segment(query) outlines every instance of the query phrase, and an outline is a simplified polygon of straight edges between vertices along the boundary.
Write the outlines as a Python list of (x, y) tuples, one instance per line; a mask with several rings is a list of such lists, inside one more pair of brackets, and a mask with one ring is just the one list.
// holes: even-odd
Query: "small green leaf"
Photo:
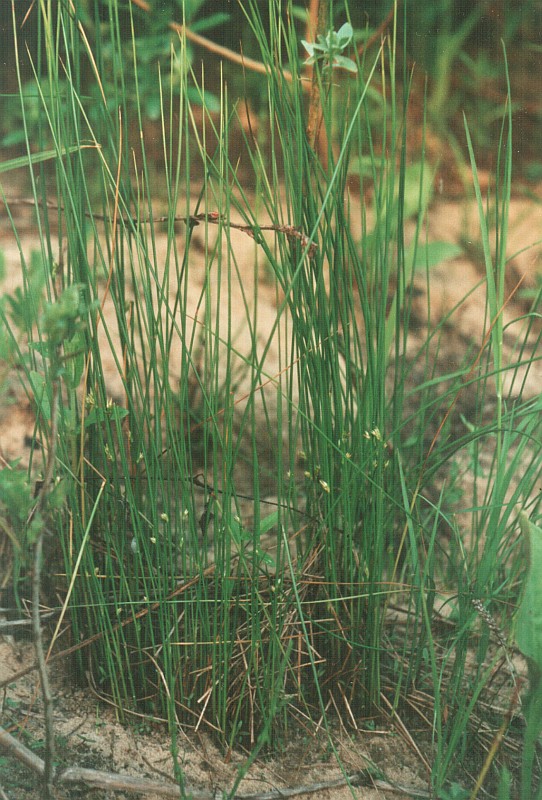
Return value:
[(146, 99), (144, 105), (145, 115), (152, 121), (157, 121), (160, 117), (161, 109), (160, 96), (157, 94), (148, 96)]
[(357, 73), (358, 69), (356, 64), (353, 60), (349, 58), (344, 56), (336, 55), (333, 60), (332, 66), (335, 68), (341, 68), (353, 73)]
[(218, 113), (221, 107), (219, 98), (214, 94), (206, 90), (202, 91), (200, 87), (189, 86), (187, 89), (187, 98), (190, 102), (203, 107), (209, 112), (214, 113)]
[(263, 564), (272, 568), (276, 567), (276, 562), (274, 558), (268, 553), (264, 551), (258, 550), (258, 554), (260, 557)]
[(67, 480), (59, 480), (53, 487), (47, 498), (47, 508), (51, 511), (59, 511), (65, 504), (69, 487)]
[(95, 147), (92, 145), (76, 145), (67, 148), (60, 153), (55, 149), (43, 151), (39, 153), (30, 154), (5, 161), (0, 163), (0, 173), (6, 172), (12, 170), (27, 167), (29, 163), (34, 164), (40, 163), (73, 153), (89, 147)]
[(43, 358), (49, 357), (50, 353), (50, 348), (47, 342), (42, 341), (40, 342), (33, 342), (29, 343), (29, 349), (38, 353)]
[(94, 425), (101, 424), (108, 420), (112, 420), (119, 423), (129, 414), (128, 410), (114, 403), (105, 407), (93, 406), (86, 416), (85, 419), (85, 428), (89, 428)]
[(77, 331), (77, 322), (79, 317), (84, 311), (84, 304), (82, 298), (82, 288), (80, 284), (73, 284), (66, 289), (55, 302), (47, 304), (42, 315), (43, 330), (46, 335), (51, 346), (56, 347), (73, 337)]
[(448, 788), (442, 789), (438, 792), (438, 796), (439, 800), (467, 800), (471, 796), (471, 792), (463, 787), (459, 784), (454, 782)]
[(317, 37), (317, 41), (314, 45), (315, 49), (325, 52), (329, 51), (331, 44), (332, 40), (331, 38), (331, 34), (323, 35), (319, 34)]
[(353, 29), (350, 23), (346, 22), (340, 28), (336, 35), (338, 43), (340, 48), (343, 49), (349, 44), (353, 37)]
[(416, 258), (413, 267), (416, 270), (431, 268), (445, 261), (453, 259), (459, 256), (463, 253), (463, 249), (456, 243), (441, 241), (418, 244), (416, 252)]
[(273, 527), (277, 524), (278, 520), (278, 510), (270, 514), (266, 517), (260, 520), (259, 531), (260, 536), (266, 533)]
[(228, 23), (230, 16), (228, 13), (222, 12), (208, 13), (206, 12), (204, 17), (202, 17), (198, 20), (191, 21), (190, 26), (191, 30), (196, 33), (200, 33), (208, 30)]
[(403, 203), (404, 209), (403, 213), (405, 219), (424, 214), (431, 200), (433, 192), (433, 176), (431, 170), (426, 163), (420, 161), (406, 166), (405, 173)]
[(108, 407), (109, 414), (113, 420), (120, 423), (123, 419), (127, 417), (129, 413), (127, 409), (116, 404), (113, 404)]

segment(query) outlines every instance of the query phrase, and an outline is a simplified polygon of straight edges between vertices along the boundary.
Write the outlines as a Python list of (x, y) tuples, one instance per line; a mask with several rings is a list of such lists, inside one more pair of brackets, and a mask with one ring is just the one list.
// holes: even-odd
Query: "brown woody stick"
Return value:
[[(327, 152), (325, 128), (322, 133), (322, 139), (320, 139), (323, 119), (321, 100), (321, 85), (322, 77), (318, 70), (313, 68), (308, 116), (306, 132), (310, 147), (318, 153), (325, 169), (327, 159), (326, 156)], [(319, 35), (324, 35), (329, 26), (329, 0), (319, 0), (315, 38)]]

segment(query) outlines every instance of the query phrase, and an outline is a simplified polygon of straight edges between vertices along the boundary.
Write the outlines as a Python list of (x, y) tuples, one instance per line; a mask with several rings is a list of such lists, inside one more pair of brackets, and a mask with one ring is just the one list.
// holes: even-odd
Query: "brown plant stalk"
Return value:
[[(53, 713), (54, 709), (53, 697), (49, 679), (40, 618), (41, 574), (45, 528), (43, 524), (39, 526), (34, 546), (32, 589), (32, 625), (33, 641), (41, 688), (44, 711), (45, 743), (45, 751), (43, 777), (44, 800), (53, 800), (54, 768), (55, 749)], [(27, 526), (37, 513), (43, 509), (53, 481), (58, 435), (58, 418), (60, 395), (60, 378), (56, 374), (53, 381), (53, 394), (51, 406), (51, 425), (49, 447), (44, 477), (34, 506), (28, 518)]]

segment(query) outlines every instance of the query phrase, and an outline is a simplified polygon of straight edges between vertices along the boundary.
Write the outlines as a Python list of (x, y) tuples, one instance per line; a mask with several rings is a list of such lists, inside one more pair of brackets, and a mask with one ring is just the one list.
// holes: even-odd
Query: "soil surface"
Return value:
[[(88, 689), (72, 685), (65, 666), (54, 666), (55, 724), (62, 764), (88, 767), (163, 781), (172, 780), (173, 768), (169, 738), (163, 730), (135, 717), (131, 726), (123, 727), (116, 720), (115, 711)], [(441, 353), (447, 369), (472, 342), (482, 346), (485, 305), (484, 287), (479, 285), (484, 271), (476, 209), (466, 203), (436, 198), (428, 217), (428, 239), (459, 243), (463, 255), (434, 267), (431, 273), (431, 327), (455, 309), (450, 319), (448, 344)], [(398, 725), (350, 734), (336, 730), (337, 750), (348, 775), (374, 764), (391, 784), (402, 786), (401, 791), (378, 787), (318, 789), (316, 796), (333, 800), (357, 796), (367, 799), (405, 797), (405, 787), (427, 793), (427, 772), (422, 756)], [(323, 736), (294, 738), (279, 758), (257, 759), (238, 788), (238, 794), (261, 794), (277, 788), (303, 786), (342, 778), (342, 774)], [(542, 204), (513, 198), (510, 211), (508, 289), (511, 294), (522, 279), (521, 286), (503, 312), (507, 323), (520, 318), (527, 308), (522, 291), (536, 286), (542, 273), (542, 246), (536, 243), (542, 230)], [(247, 754), (219, 752), (207, 735), (186, 734), (179, 732), (179, 759), (189, 787), (210, 790), (231, 788)], [(43, 735), (40, 692), (35, 671), (8, 684), (3, 691), (1, 724), (23, 742), (39, 743)], [(0, 462), (27, 461), (34, 420), (32, 407), (16, 382), (11, 380), (0, 405)], [(27, 800), (40, 797), (28, 769), (0, 753), (0, 786), (10, 800)], [(0, 630), (0, 681), (7, 681), (35, 660), (29, 643)], [(0, 247), (5, 258), (6, 274), (0, 291), (11, 294), (21, 283), (20, 251), (7, 219), (0, 208)], [(254, 242), (240, 232), (230, 232), (241, 278), (232, 288), (232, 303), (239, 302), (242, 283), (248, 297), (254, 278)], [(276, 320), (276, 298), (274, 290), (261, 281), (258, 317), (262, 343)], [(32, 210), (14, 206), (21, 250), (26, 256), (38, 246)], [(413, 352), (428, 333), (424, 279), (420, 279), (420, 296), (414, 316), (411, 340)], [(203, 254), (194, 249), (190, 294), (195, 310), (200, 295), (204, 271)], [(108, 373), (111, 395), (123, 397), (112, 352), (104, 340), (103, 365)], [(131, 795), (86, 789), (61, 789), (57, 797), (123, 798)], [(541, 365), (534, 364), (523, 389), (524, 399), (538, 394), (542, 385)], [(513, 343), (525, 323), (516, 322), (507, 327), (508, 357), (514, 360)], [(279, 369), (278, 355), (270, 348), (268, 370)], [(158, 240), (158, 262), (167, 245), (165, 237)]]
[[(69, 676), (54, 668), (55, 713), (54, 717), (59, 761), (62, 767), (78, 766), (149, 779), (165, 785), (173, 781), (173, 762), (170, 752), (170, 741), (164, 729), (134, 718), (133, 726), (122, 726), (116, 719), (115, 711), (89, 691), (70, 686)], [(279, 757), (257, 759), (239, 786), (237, 794), (256, 795), (281, 789), (333, 782), (344, 777), (327, 745), (325, 736), (294, 737)], [(348, 736), (337, 731), (336, 747), (348, 776), (367, 769), (372, 764), (380, 765), (388, 780), (400, 786), (427, 791), (427, 778), (420, 769), (419, 759), (395, 731), (384, 729)], [(227, 790), (234, 784), (240, 767), (246, 762), (247, 753), (221, 753), (206, 734), (187, 734), (179, 733), (179, 760), (188, 788), (213, 792), (217, 789)], [(33, 748), (39, 755), (43, 733), (39, 684), (35, 673), (9, 686), (4, 697), (2, 724), (23, 742), (34, 742)], [(0, 783), (10, 800), (39, 800), (40, 794), (29, 771), (12, 758), (6, 759), (0, 754)], [(3, 638), (0, 647), (0, 682), (34, 661), (33, 647)], [(135, 797), (125, 792), (90, 791), (83, 788), (58, 789), (58, 800), (90, 796), (99, 800)], [(367, 799), (404, 797), (404, 791), (392, 792), (390, 786), (384, 791), (371, 787), (371, 777), (367, 774), (363, 789), (354, 789), (355, 794)], [(316, 796), (333, 800), (342, 800), (353, 796), (347, 785), (328, 789), (319, 788)], [(159, 794), (145, 793), (147, 800), (155, 800)]]

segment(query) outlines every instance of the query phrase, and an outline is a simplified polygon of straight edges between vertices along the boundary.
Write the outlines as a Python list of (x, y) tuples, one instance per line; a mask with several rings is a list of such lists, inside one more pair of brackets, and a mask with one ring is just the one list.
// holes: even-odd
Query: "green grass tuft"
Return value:
[[(252, 754), (279, 745), (297, 726), (362, 728), (366, 719), (408, 717), (415, 688), (427, 698), (425, 742), (421, 743), (435, 792), (442, 791), (476, 739), (472, 720), (489, 692), (498, 657), (471, 601), (478, 599), (506, 630), (518, 583), (517, 515), (523, 508), (538, 516), (540, 403), (504, 389), (520, 382), (520, 363), (508, 363), (503, 352), (507, 213), (511, 187), (511, 122), (503, 124), (493, 205), (485, 209), (468, 131), (486, 270), (487, 312), (485, 338), (446, 372), (440, 357), (454, 313), (433, 328), (414, 354), (409, 340), (417, 276), (451, 251), (424, 240), (424, 219), (431, 200), (431, 175), (423, 157), (414, 170), (407, 147), (408, 83), (403, 86), (404, 104), (397, 101), (395, 32), (372, 63), (360, 63), (346, 76), (324, 68), (318, 73), (321, 119), (315, 149), (306, 130), (307, 96), (295, 21), (272, 4), (265, 23), (257, 2), (244, 3), (245, 14), (268, 72), (261, 84), (267, 105), (260, 142), (245, 134), (241, 167), (230, 154), (230, 140), (241, 137), (235, 106), (223, 82), (215, 96), (221, 110), (207, 109), (205, 76), (195, 76), (183, 36), (172, 46), (170, 75), (160, 80), (162, 172), (148, 156), (140, 88), (147, 68), (134, 42), (128, 64), (117, 3), (108, 0), (107, 23), (95, 21), (90, 39), (76, 16), (61, 4), (52, 18), (39, 6), (47, 75), (35, 75), (43, 108), (35, 141), (25, 133), (29, 177), (41, 250), (31, 262), (22, 252), (23, 284), (20, 302), (34, 311), (23, 316), (9, 297), (0, 304), (2, 358), (17, 368), (36, 410), (35, 439), (48, 445), (53, 380), (40, 353), (44, 304), (77, 285), (85, 326), (62, 332), (64, 366), (57, 469), (66, 500), (48, 511), (66, 574), (56, 578), (58, 591), (67, 595), (73, 642), (95, 639), (77, 654), (78, 667), (128, 720), (133, 712), (168, 722), (174, 744), (179, 726), (210, 731), (227, 747), (246, 747)], [(276, 319), (268, 329), (261, 325), (261, 294), (275, 291)], [(248, 231), (253, 238), (254, 279), (248, 284), (240, 250)], [(533, 360), (528, 328), (517, 346), (524, 368)], [(372, 184), (365, 200), (353, 189), (353, 177)], [(287, 80), (274, 54), (284, 53), (293, 79)], [(187, 100), (196, 94), (202, 102), (200, 119)], [(24, 585), (25, 563), (18, 555), (16, 578)]]

